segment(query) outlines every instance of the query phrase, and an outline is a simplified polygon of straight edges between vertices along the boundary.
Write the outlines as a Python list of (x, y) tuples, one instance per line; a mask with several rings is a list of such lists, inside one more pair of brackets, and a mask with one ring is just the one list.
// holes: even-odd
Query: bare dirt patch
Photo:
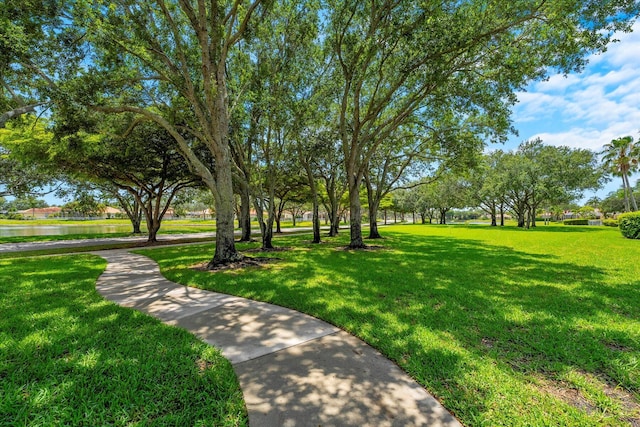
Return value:
[(602, 342), (606, 347), (612, 350), (617, 351), (624, 352), (628, 352), (632, 350), (632, 349), (623, 345), (618, 344), (614, 342)]
[(258, 248), (248, 249), (242, 252), (246, 253), (261, 253), (280, 252), (284, 252), (289, 251), (293, 249), (292, 247), (273, 247), (275, 248), (267, 249)]
[(208, 262), (196, 264), (190, 268), (199, 271), (203, 271), (214, 272), (232, 270), (239, 270), (251, 267), (260, 267), (280, 261), (280, 258), (264, 257), (245, 257), (240, 260), (216, 266), (212, 268), (208, 266)]
[(199, 357), (196, 361), (196, 365), (200, 374), (202, 374), (214, 364), (200, 358)]
[(552, 380), (541, 380), (540, 389), (545, 392), (579, 409), (588, 413), (591, 413), (597, 410), (596, 406), (591, 403), (581, 394), (579, 390), (563, 382)]
[(495, 344), (495, 341), (491, 339), (487, 338), (482, 338), (481, 340), (481, 344), (485, 347), (489, 349), (493, 348)]
[[(634, 427), (640, 427), (640, 403), (632, 393), (625, 389), (612, 383), (610, 380), (581, 370), (578, 375), (584, 376), (590, 383), (597, 384), (604, 394), (614, 401), (621, 405), (624, 416), (624, 420)], [(539, 388), (543, 391), (556, 397), (575, 407), (588, 413), (591, 413), (598, 410), (597, 406), (587, 400), (577, 388), (565, 382), (547, 378), (540, 379)]]
[(349, 246), (343, 246), (336, 248), (337, 250), (344, 251), (370, 251), (385, 250), (386, 248), (385, 246), (379, 245), (366, 245), (363, 247), (357, 248), (353, 248)]

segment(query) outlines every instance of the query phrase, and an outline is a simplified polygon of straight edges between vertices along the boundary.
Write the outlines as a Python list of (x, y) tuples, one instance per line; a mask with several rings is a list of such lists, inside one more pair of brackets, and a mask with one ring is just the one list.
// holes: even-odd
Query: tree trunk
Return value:
[(340, 218), (336, 213), (336, 215), (330, 225), (330, 231), (329, 236), (334, 237), (338, 236), (339, 232)]
[[(302, 155), (300, 158), (306, 172), (312, 198), (312, 216), (313, 238), (312, 243), (317, 244), (321, 243), (320, 229), (319, 206), (318, 194), (316, 182), (313, 172), (309, 163), (305, 161), (302, 161)], [(294, 216), (294, 227), (295, 225), (295, 214)]]
[(362, 233), (362, 221), (360, 195), (360, 179), (354, 174), (349, 174), (349, 190), (350, 212), (350, 241), (349, 248), (354, 249), (360, 249), (366, 247), (363, 240)]
[[(216, 177), (214, 191), (214, 196), (216, 211), (216, 245), (214, 255), (212, 259), (208, 264), (209, 269), (241, 260), (243, 256), (239, 254), (235, 246), (234, 226), (233, 195), (231, 163), (230, 150), (227, 144), (220, 148), (215, 158), (215, 173)], [(227, 139), (225, 134), (224, 141)]]
[(446, 223), (446, 210), (441, 208), (439, 208), (439, 219), (438, 223), (441, 225), (445, 225)]
[(370, 230), (368, 238), (371, 239), (381, 239), (382, 237), (378, 231), (377, 214), (378, 206), (378, 202), (373, 202), (369, 204), (369, 216)]
[(142, 215), (140, 211), (137, 216), (138, 217), (130, 218), (132, 225), (133, 230), (132, 233), (135, 234), (140, 234), (142, 233), (141, 228)]
[(281, 226), (281, 213), (277, 213), (275, 217), (276, 227), (276, 232), (277, 234), (281, 234), (282, 233)]
[(318, 199), (317, 194), (315, 188), (315, 184), (312, 189), (312, 218), (313, 234), (313, 238), (312, 243), (317, 244), (321, 242), (320, 228), (319, 207)]
[(496, 204), (493, 200), (492, 202), (488, 204), (488, 213), (490, 214), (491, 220), (491, 226), (497, 226)]
[(338, 236), (339, 232), (340, 218), (338, 210), (339, 210), (339, 203), (336, 199), (332, 201), (333, 197), (330, 197), (330, 211), (328, 212), (330, 224), (330, 229), (329, 236), (334, 237)]
[(365, 172), (363, 177), (366, 185), (368, 204), (369, 223), (370, 229), (368, 239), (378, 239), (382, 238), (378, 230), (377, 215), (379, 207), (381, 196), (377, 191), (374, 191), (368, 172)]
[(500, 226), (503, 227), (504, 227), (504, 206), (502, 205), (500, 205)]
[(534, 228), (536, 227), (536, 220), (537, 210), (535, 206), (534, 205), (531, 209), (531, 227)]
[(626, 185), (628, 192), (628, 198), (631, 203), (629, 207), (633, 209), (633, 211), (637, 211), (638, 209), (636, 201), (633, 193), (633, 189), (630, 184), (629, 179), (627, 175), (624, 175), (623, 177), (626, 183)]
[(240, 215), (239, 219), (241, 231), (241, 235), (240, 242), (251, 242), (251, 227), (250, 204), (250, 190), (248, 185), (243, 184), (241, 185), (240, 198), (241, 202), (240, 207)]
[(270, 250), (274, 248), (272, 241), (273, 237), (273, 216), (268, 215), (268, 219), (267, 220), (263, 231), (262, 246), (262, 250)]
[(151, 223), (147, 222), (148, 234), (148, 238), (147, 243), (153, 243), (157, 242), (157, 234), (161, 226), (161, 221), (156, 219), (155, 219), (151, 221)]

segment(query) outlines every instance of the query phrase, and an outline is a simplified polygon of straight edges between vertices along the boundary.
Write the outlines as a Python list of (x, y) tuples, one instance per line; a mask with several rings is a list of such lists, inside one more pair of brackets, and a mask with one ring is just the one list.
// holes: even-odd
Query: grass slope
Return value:
[(214, 349), (183, 330), (169, 327), (146, 315), (105, 301), (95, 290), (95, 280), (105, 267), (104, 259), (88, 256), (77, 256), (21, 259), (19, 263), (0, 259), (0, 426), (101, 425), (131, 426), (142, 425), (197, 425), (234, 426), (247, 424), (242, 395), (230, 364)]
[(582, 426), (640, 424), (640, 244), (621, 237), (617, 229), (588, 227), (542, 226), (535, 230), (478, 226), (396, 226), (384, 230), (385, 240), (370, 242), (384, 247), (374, 251), (344, 251), (347, 235), (315, 247), (307, 243), (309, 237), (291, 236), (275, 241), (291, 250), (263, 255), (282, 258), (277, 263), (261, 268), (213, 273), (191, 270), (192, 265), (210, 259), (212, 246), (165, 248), (141, 251), (159, 262), (166, 277), (184, 284), (280, 304), (320, 317), (364, 339), (397, 363), (430, 391), (467, 426), (565, 425)]

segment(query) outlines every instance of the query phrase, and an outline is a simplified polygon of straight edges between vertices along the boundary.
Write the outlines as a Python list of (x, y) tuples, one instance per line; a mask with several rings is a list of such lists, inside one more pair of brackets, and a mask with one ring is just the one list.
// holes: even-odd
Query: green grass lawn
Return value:
[[(368, 242), (384, 248), (367, 251), (342, 251), (348, 240), (345, 232), (339, 239), (325, 239), (328, 243), (312, 246), (308, 236), (290, 236), (275, 239), (276, 245), (289, 246), (290, 250), (274, 253), (251, 252), (252, 256), (281, 257), (280, 261), (261, 268), (213, 273), (191, 270), (192, 265), (208, 260), (214, 252), (211, 245), (149, 249), (141, 252), (157, 260), (167, 278), (189, 285), (270, 302), (294, 308), (330, 322), (364, 339), (396, 362), (436, 397), (465, 424), (470, 426), (593, 425), (638, 425), (640, 419), (640, 242), (624, 239), (616, 228), (595, 227), (541, 226), (534, 230), (480, 226), (403, 226), (381, 229), (387, 239)], [(239, 246), (243, 249), (255, 248), (258, 244)]]
[(75, 256), (0, 260), (0, 426), (104, 425), (125, 426), (143, 425), (204, 426), (234, 426), (247, 424), (246, 414), (239, 385), (230, 364), (219, 352), (183, 330), (167, 326), (148, 316), (131, 309), (122, 308), (104, 300), (95, 290), (96, 279), (105, 267), (105, 261), (95, 256)]

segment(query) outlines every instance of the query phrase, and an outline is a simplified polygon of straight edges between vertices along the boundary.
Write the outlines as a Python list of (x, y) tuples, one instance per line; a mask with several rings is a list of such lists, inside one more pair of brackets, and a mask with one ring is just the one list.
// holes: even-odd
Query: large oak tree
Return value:
[(629, 21), (638, 14), (640, 6), (637, 2), (618, 0), (603, 2), (595, 0), (549, 1), (545, 0), (464, 1), (458, 2), (382, 0), (333, 0), (328, 2), (329, 33), (326, 41), (333, 47), (336, 59), (335, 79), (341, 83), (340, 110), (337, 118), (349, 188), (352, 248), (362, 247), (360, 187), (365, 169), (381, 144), (400, 126), (417, 113), (427, 120), (444, 108), (463, 116), (479, 112), (493, 120), (491, 126), (498, 137), (509, 129), (509, 108), (515, 101), (514, 92), (531, 80), (543, 78), (555, 70), (566, 72), (580, 70), (588, 53), (602, 51), (610, 40), (613, 30), (629, 30)]

